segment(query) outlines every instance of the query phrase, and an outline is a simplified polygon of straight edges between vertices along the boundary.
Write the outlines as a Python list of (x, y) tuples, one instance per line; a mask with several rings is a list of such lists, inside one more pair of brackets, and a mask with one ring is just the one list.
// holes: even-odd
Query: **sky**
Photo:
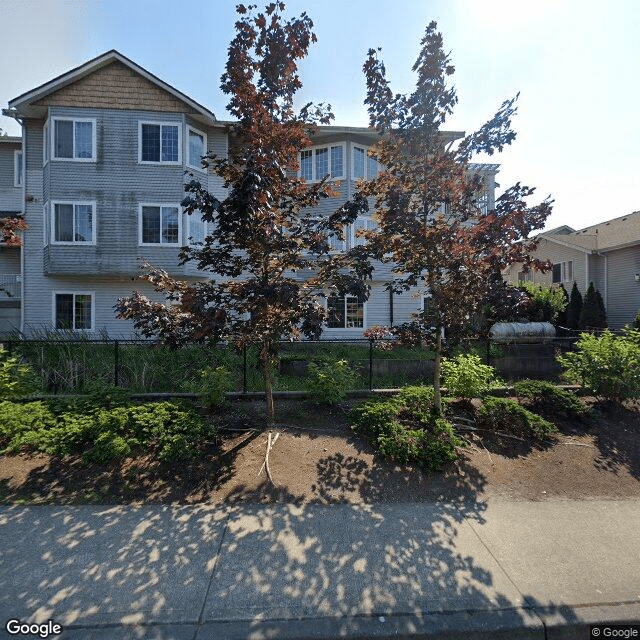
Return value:
[[(445, 129), (471, 132), (490, 119), (503, 101), (519, 93), (519, 110), (512, 124), (518, 135), (512, 145), (500, 155), (477, 160), (500, 163), (499, 192), (517, 182), (536, 187), (536, 199), (554, 198), (554, 207), (546, 228), (568, 225), (577, 229), (640, 210), (640, 2), (634, 0), (296, 0), (288, 0), (286, 14), (298, 15), (305, 10), (312, 19), (318, 40), (299, 68), (303, 86), (299, 101), (331, 102), (337, 126), (368, 126), (362, 66), (369, 48), (380, 48), (394, 93), (411, 92), (415, 78), (412, 70), (427, 23), (435, 19), (457, 72), (451, 77), (460, 101)], [(236, 21), (234, 0), (0, 0), (0, 60), (0, 107), (5, 108), (9, 100), (113, 48), (213, 111), (219, 119), (231, 119), (225, 108), (228, 100), (219, 87)], [(12, 136), (21, 134), (18, 123), (0, 115), (0, 127)]]

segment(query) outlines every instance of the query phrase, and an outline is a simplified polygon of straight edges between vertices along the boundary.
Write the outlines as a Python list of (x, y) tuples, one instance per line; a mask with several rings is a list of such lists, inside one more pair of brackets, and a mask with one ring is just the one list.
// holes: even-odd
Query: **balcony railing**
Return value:
[(0, 274), (0, 300), (13, 299), (21, 299), (21, 274)]

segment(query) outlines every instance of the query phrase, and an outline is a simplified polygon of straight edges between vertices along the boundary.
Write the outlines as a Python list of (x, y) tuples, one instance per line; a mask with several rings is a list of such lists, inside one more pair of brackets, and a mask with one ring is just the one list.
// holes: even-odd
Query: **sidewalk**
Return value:
[(4, 631), (7, 619), (41, 623), (51, 619), (65, 630), (55, 638), (115, 640), (141, 638), (159, 640), (322, 638), (540, 638), (589, 638), (589, 624), (610, 621), (640, 621), (640, 500), (518, 502), (491, 497), (487, 502), (350, 506), (241, 505), (224, 507), (120, 506), (77, 506), (5, 507), (0, 509), (0, 637), (22, 638)]

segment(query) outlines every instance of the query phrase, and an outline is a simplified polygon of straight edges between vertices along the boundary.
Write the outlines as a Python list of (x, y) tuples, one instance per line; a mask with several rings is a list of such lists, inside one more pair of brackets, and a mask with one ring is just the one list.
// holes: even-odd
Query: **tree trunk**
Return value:
[(269, 425), (274, 422), (274, 414), (273, 391), (270, 367), (270, 346), (268, 342), (263, 344), (260, 353), (260, 359), (262, 367), (263, 378), (265, 387), (265, 396), (267, 407), (267, 416)]
[(439, 325), (436, 329), (436, 342), (434, 364), (434, 405), (438, 415), (442, 415), (441, 391), (440, 378), (441, 359), (442, 347), (442, 333), (441, 328)]

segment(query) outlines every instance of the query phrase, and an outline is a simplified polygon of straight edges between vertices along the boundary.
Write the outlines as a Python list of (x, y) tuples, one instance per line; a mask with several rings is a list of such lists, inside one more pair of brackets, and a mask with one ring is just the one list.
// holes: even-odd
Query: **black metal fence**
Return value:
[[(197, 390), (200, 373), (204, 368), (223, 366), (231, 373), (236, 391), (262, 391), (263, 385), (257, 348), (251, 347), (238, 350), (227, 344), (209, 345), (196, 344), (174, 349), (152, 341), (108, 339), (40, 339), (36, 340), (3, 340), (4, 347), (30, 364), (45, 391), (53, 393), (85, 392), (109, 386), (123, 387), (135, 392), (185, 392)], [(345, 359), (358, 374), (358, 389), (395, 388), (411, 383), (432, 382), (434, 367), (432, 351), (419, 347), (407, 348), (390, 341), (374, 341), (366, 339), (281, 342), (278, 349), (279, 360), (273, 370), (274, 388), (278, 390), (305, 390), (309, 362), (333, 362)], [(576, 341), (574, 335), (543, 344), (516, 344), (478, 343), (469, 346), (496, 368), (502, 377), (509, 380), (527, 377), (557, 379), (560, 373), (556, 360), (557, 354), (572, 349)]]

